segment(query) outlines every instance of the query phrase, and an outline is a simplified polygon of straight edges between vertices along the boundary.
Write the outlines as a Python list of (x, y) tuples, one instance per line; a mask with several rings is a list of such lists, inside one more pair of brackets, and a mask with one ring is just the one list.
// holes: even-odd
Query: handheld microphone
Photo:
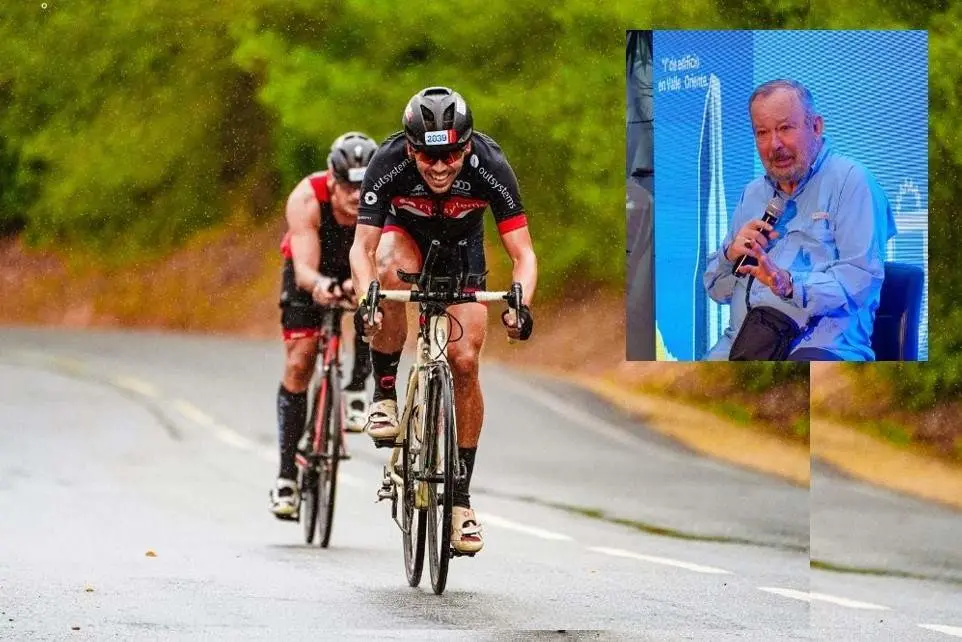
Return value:
[[(771, 198), (761, 219), (762, 221), (771, 225), (774, 227), (784, 210), (784, 201), (777, 195)], [(739, 259), (735, 262), (732, 273), (740, 278), (746, 275), (737, 271), (743, 266), (755, 266), (759, 262), (752, 256), (746, 254), (739, 257)], [(768, 232), (763, 230), (761, 234), (768, 240)]]

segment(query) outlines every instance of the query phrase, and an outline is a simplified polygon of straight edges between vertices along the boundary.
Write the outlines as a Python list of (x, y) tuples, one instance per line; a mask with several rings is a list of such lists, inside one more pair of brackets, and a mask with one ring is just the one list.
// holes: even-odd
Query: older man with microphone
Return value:
[(884, 245), (895, 233), (895, 223), (888, 200), (873, 176), (861, 165), (834, 152), (809, 89), (794, 80), (772, 80), (757, 87), (749, 99), (749, 109), (757, 151), (767, 173), (747, 185), (732, 216), (731, 228), (719, 249), (709, 257), (703, 281), (711, 299), (731, 306), (729, 327), (705, 358), (712, 360), (875, 360), (870, 340), (884, 273)]

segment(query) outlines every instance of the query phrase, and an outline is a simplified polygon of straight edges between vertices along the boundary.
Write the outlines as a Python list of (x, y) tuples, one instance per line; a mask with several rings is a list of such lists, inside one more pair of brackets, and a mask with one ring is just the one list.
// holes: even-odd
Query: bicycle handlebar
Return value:
[(424, 292), (416, 290), (384, 290), (379, 292), (379, 299), (399, 302), (438, 303), (453, 304), (469, 302), (479, 302), (484, 303), (510, 299), (512, 292), (508, 291), (443, 292)]
[(458, 242), (459, 255), (461, 266), (461, 273), (456, 280), (454, 289), (432, 290), (430, 286), (431, 282), (431, 270), (435, 262), (440, 246), (439, 240), (433, 240), (430, 245), (420, 273), (408, 273), (398, 270), (398, 277), (404, 282), (416, 285), (420, 289), (412, 290), (381, 290), (379, 281), (370, 282), (366, 299), (371, 320), (375, 317), (381, 299), (398, 302), (437, 303), (450, 305), (471, 302), (487, 303), (502, 300), (506, 301), (510, 309), (520, 310), (522, 303), (522, 287), (520, 283), (514, 282), (509, 291), (464, 291), (463, 287), (470, 277), (483, 277), (484, 275), (470, 275), (467, 244), (464, 240)]

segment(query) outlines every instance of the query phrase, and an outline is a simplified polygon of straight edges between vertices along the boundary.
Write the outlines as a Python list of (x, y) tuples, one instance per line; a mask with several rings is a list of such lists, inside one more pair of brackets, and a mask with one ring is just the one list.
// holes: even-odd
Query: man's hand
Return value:
[(342, 295), (340, 286), (335, 279), (322, 275), (318, 275), (311, 293), (314, 301), (320, 305), (327, 306), (335, 304)]
[[(751, 242), (756, 242), (762, 249), (767, 248), (770, 241), (774, 241), (779, 235), (771, 225), (759, 219), (748, 221), (736, 234), (732, 243), (726, 250), (725, 257), (728, 261), (735, 263), (741, 255), (751, 255)], [(768, 232), (768, 239), (762, 232)]]
[(767, 286), (777, 295), (784, 298), (790, 298), (794, 292), (790, 273), (786, 270), (778, 268), (768, 256), (760, 244), (756, 241), (752, 241), (748, 249), (747, 254), (755, 258), (759, 264), (755, 266), (743, 266), (737, 270), (742, 274), (751, 274), (760, 282)]
[(370, 309), (366, 301), (362, 299), (360, 302), (354, 315), (354, 327), (357, 334), (362, 336), (364, 341), (369, 343), (371, 338), (381, 329), (383, 314), (380, 308), (377, 311), (373, 323), (370, 320)]
[[(520, 316), (514, 309), (505, 310), (502, 315), (501, 319), (506, 328), (509, 339), (514, 340), (527, 340), (530, 336), (533, 329), (533, 319), (528, 306), (521, 304)], [(519, 315), (521, 323), (519, 328), (518, 319)]]
[(351, 307), (356, 307), (358, 304), (356, 294), (353, 285), (353, 281), (349, 278), (342, 282), (340, 285), (343, 295), (347, 300)]

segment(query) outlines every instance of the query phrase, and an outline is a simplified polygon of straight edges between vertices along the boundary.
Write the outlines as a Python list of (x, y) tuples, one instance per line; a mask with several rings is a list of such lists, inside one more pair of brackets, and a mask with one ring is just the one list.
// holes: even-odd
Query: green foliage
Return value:
[[(107, 259), (125, 260), (138, 252), (164, 249), (224, 216), (222, 173), (232, 157), (221, 139), (229, 103), (227, 91), (240, 73), (229, 61), (231, 44), (222, 21), (227, 12), (210, 3), (116, 2), (48, 5), (20, 3), (0, 25), (0, 85), (9, 102), (0, 130), (18, 160), (15, 185), (40, 187), (20, 194), (13, 204), (4, 203), (4, 218), (24, 217), (29, 240), (103, 252)], [(9, 215), (10, 207), (22, 209)]]
[(425, 4), (416, 12), (398, 12), (395, 5), (360, 2), (332, 3), (321, 10), (305, 4), (270, 2), (232, 31), (238, 43), (233, 60), (261, 80), (259, 99), (276, 116), (278, 127), (275, 137), (278, 168), (286, 185), (293, 185), (305, 172), (304, 158), (318, 158), (317, 150), (346, 128), (361, 129), (380, 139), (400, 128), (402, 109), (412, 94), (429, 85), (449, 85), (464, 95), (474, 112), (476, 128), (495, 137), (504, 149), (518, 177), (539, 259), (544, 288), (565, 284), (622, 283), (623, 252), (613, 251), (624, 244), (623, 178), (617, 169), (623, 152), (623, 30), (631, 15), (625, 10), (582, 1), (547, 9), (543, 4), (529, 1), (460, 4), (456, 13), (471, 20), (455, 18), (448, 5)]
[(792, 426), (792, 434), (798, 438), (805, 440), (810, 439), (810, 416), (806, 414), (806, 415), (797, 419)]
[(21, 231), (26, 225), (27, 221), (23, 212), (25, 207), (30, 202), (30, 187), (22, 173), (19, 150), (9, 149), (4, 138), (0, 137), (0, 185), (4, 189), (0, 189), (0, 236)]
[(714, 10), (703, 0), (677, 7), (651, 2), (632, 7), (573, 0), (549, 9), (535, 0), (464, 2), (456, 7), (430, 3), (408, 12), (393, 4), (343, 0), (246, 0), (226, 6), (198, 1), (125, 3), (112, 0), (96, 4), (14, 5), (0, 24), (0, 99), (5, 104), (0, 157), (0, 227), (14, 229), (25, 226), (28, 240), (123, 261), (149, 251), (163, 252), (195, 232), (225, 218), (231, 199), (245, 201), (239, 189), (263, 192), (265, 176), (273, 212), (279, 212), (286, 192), (305, 174), (322, 166), (329, 141), (348, 127), (382, 137), (399, 128), (401, 108), (412, 93), (431, 84), (448, 84), (466, 95), (475, 113), (477, 126), (500, 141), (519, 179), (541, 264), (543, 291), (578, 285), (622, 286), (623, 278), (623, 181), (621, 177), (624, 31), (649, 4), (646, 18), (666, 26), (722, 26)]
[[(518, 176), (540, 262), (544, 290), (599, 284), (618, 289), (623, 284), (623, 53), (625, 28), (835, 28), (904, 27), (929, 28), (931, 45), (932, 171), (931, 298), (932, 358), (962, 371), (962, 308), (952, 307), (962, 294), (962, 279), (950, 267), (961, 237), (945, 206), (955, 200), (962, 154), (952, 118), (960, 106), (962, 47), (952, 35), (962, 16), (958, 5), (901, 0), (852, 4), (797, 0), (607, 3), (573, 0), (549, 6), (534, 0), (466, 0), (456, 6), (422, 2), (413, 12), (395, 4), (348, 0), (240, 0), (229, 5), (191, 0), (176, 3), (107, 1), (99, 3), (5, 3), (0, 32), (0, 233), (24, 227), (29, 240), (95, 252), (117, 261), (172, 247), (198, 230), (221, 221), (233, 205), (250, 211), (254, 200), (279, 216), (284, 196), (301, 176), (322, 166), (329, 141), (349, 127), (382, 137), (399, 128), (401, 108), (412, 93), (431, 84), (449, 84), (464, 94), (474, 109), (477, 126), (500, 141)], [(960, 380), (924, 367), (916, 372), (891, 371), (908, 396), (922, 400), (960, 389)], [(774, 369), (752, 375), (764, 385), (782, 375)]]
[(743, 384), (745, 390), (752, 392), (763, 392), (772, 388), (793, 383), (807, 385), (809, 381), (809, 367), (807, 363), (793, 362), (749, 362), (736, 365), (740, 380)]
[[(919, 410), (962, 397), (962, 308), (957, 304), (962, 297), (962, 273), (957, 269), (962, 245), (962, 234), (953, 205), (962, 199), (960, 176), (962, 153), (956, 120), (962, 104), (962, 44), (957, 36), (957, 26), (962, 20), (962, 3), (952, 3), (947, 9), (939, 2), (927, 2), (925, 9), (942, 10), (926, 17), (919, 3), (898, 2), (872, 8), (881, 24), (892, 27), (927, 27), (929, 31), (929, 104), (930, 108), (929, 175), (930, 230), (929, 235), (929, 322), (930, 338), (928, 363), (877, 364), (877, 372), (892, 382), (899, 401), (908, 409)], [(859, 27), (862, 13), (848, 5), (848, 13), (820, 26), (831, 27)]]
[(793, 384), (807, 387), (809, 382), (809, 364), (801, 362), (703, 362), (698, 365), (704, 381), (730, 381), (733, 387), (741, 391), (752, 393), (760, 393), (778, 387)]

